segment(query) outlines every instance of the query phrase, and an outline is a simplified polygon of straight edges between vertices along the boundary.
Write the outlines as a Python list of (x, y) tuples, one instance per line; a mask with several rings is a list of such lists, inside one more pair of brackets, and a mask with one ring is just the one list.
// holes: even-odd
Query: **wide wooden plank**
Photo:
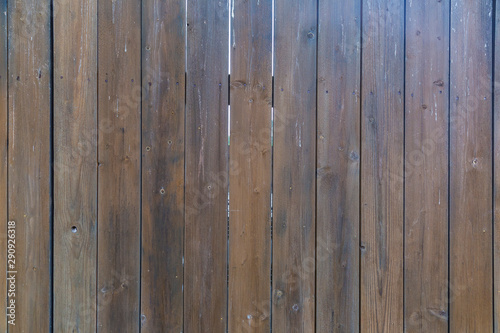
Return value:
[(54, 97), (54, 282), (54, 330), (58, 332), (96, 332), (96, 304), (97, 194), (97, 1), (72, 0), (58, 3), (54, 11)]
[[(0, 234), (0, 248), (5, 249), (7, 248), (7, 167), (8, 163), (7, 159), (8, 131), (8, 101), (7, 97), (8, 93), (8, 55), (7, 40), (8, 36), (7, 13), (7, 0), (0, 1), (0, 124), (2, 124), (0, 128), (0, 227), (2, 231)], [(0, 298), (1, 300), (0, 307), (6, 308), (7, 288), (6, 280), (0, 282)], [(0, 331), (5, 332), (7, 329), (7, 319), (5, 315), (0, 318)], [(7, 256), (3, 254), (0, 260), (0, 266), (4, 273), (7, 263)]]
[(310, 0), (300, 1), (275, 0), (275, 76), (273, 189), (273, 289), (272, 326), (273, 332), (311, 332), (315, 330), (315, 199), (316, 121), (316, 59), (317, 37), (317, 1)]
[(448, 98), (449, 58), (449, 1), (424, 0), (408, 2), (406, 9), (406, 41), (405, 136), (405, 308), (405, 330), (409, 332), (448, 332), (448, 307), (447, 303), (448, 283), (448, 130), (449, 108)]
[(98, 1), (98, 73), (98, 126), (99, 130), (98, 145), (98, 276), (97, 286), (98, 296), (97, 329), (101, 332), (138, 332), (140, 324), (139, 312), (140, 302), (140, 240), (141, 140), (141, 2), (137, 0), (131, 1)]
[(363, 0), (362, 108), (361, 219), (361, 332), (403, 332), (403, 178), (404, 106), (404, 4), (398, 0)]
[(253, 1), (233, 0), (232, 21), (230, 104), (231, 104), (230, 163), (232, 171), (230, 175), (229, 250), (229, 260), (228, 323), (230, 332), (270, 332), (271, 228), (271, 160), (272, 156), (271, 141), (272, 71), (272, 0)]
[(360, 186), (359, 182), (360, 152), (360, 122), (361, 12), (361, 0), (349, 1), (336, 1), (320, 0), (319, 5), (318, 56), (318, 102), (317, 165), (317, 283), (316, 291), (317, 309), (317, 330), (321, 332), (359, 332), (359, 210)]
[(453, 3), (451, 7), (451, 25), (450, 46), (451, 50), (450, 73), (450, 209), (450, 332), (492, 332), (493, 328), (492, 249), (492, 99), (491, 84), (493, 61), (492, 56), (493, 44), (493, 0), (485, 0), (480, 2), (466, 1)]
[(9, 81), (9, 118), (8, 213), (9, 220), (16, 223), (16, 246), (15, 263), (13, 267), (9, 266), (9, 271), (15, 271), (15, 295), (10, 296), (7, 302), (15, 301), (16, 313), (15, 325), (9, 325), (9, 332), (49, 332), (51, 312), (51, 241), (51, 172), (50, 168), (51, 150), (51, 59), (50, 1), (30, 0), (10, 0), (8, 5), (9, 51), (8, 59)]
[(227, 233), (228, 179), (228, 137), (227, 133), (228, 119), (228, 45), (229, 8), (227, 0), (216, 1), (192, 0), (187, 3), (187, 60), (186, 107), (185, 234), (184, 306), (184, 332), (202, 331), (208, 328), (214, 332), (222, 332), (226, 330), (227, 274)]
[(183, 266), (184, 236), (184, 123), (185, 93), (185, 1), (169, 1), (145, 0), (142, 5), (142, 80), (143, 84), (142, 115), (142, 244), (141, 311), (141, 326), (143, 332), (181, 332), (183, 325)]

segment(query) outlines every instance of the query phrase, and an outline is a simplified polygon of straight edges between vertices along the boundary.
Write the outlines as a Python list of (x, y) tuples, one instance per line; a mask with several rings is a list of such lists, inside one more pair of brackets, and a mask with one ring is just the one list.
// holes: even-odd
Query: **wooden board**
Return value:
[(143, 1), (142, 14), (142, 75), (143, 79), (142, 120), (142, 246), (141, 295), (141, 326), (143, 332), (181, 332), (183, 328), (183, 290), (184, 210), (184, 152), (185, 66), (185, 1), (162, 2), (154, 0)]
[(230, 332), (270, 332), (271, 236), (271, 161), (272, 157), (271, 136), (272, 76), (272, 0), (255, 1), (233, 0), (232, 9), (233, 16), (232, 21), (230, 102), (231, 106), (230, 160), (231, 170), (230, 178), (229, 253), (228, 327)]
[(193, 0), (188, 2), (187, 13), (187, 57), (186, 110), (185, 233), (184, 308), (184, 332), (201, 331), (209, 327), (212, 332), (224, 332), (227, 326), (227, 277), (227, 233), (228, 181), (228, 43), (229, 11), (227, 0), (215, 1)]
[(464, 331), (471, 332), (493, 332), (492, 247), (492, 103), (491, 82), (493, 63), (492, 55), (493, 45), (492, 33), (493, 29), (493, 0), (486, 0), (479, 3), (471, 1), (458, 2), (451, 5), (451, 15), (450, 108), (450, 250), (450, 332)]
[(9, 220), (16, 222), (16, 288), (15, 297), (8, 298), (16, 300), (16, 324), (8, 326), (9, 332), (38, 332), (42, 333), (50, 331), (51, 311), (51, 174), (50, 166), (51, 154), (51, 59), (50, 2), (33, 0), (15, 1), (8, 1), (9, 51), (8, 59), (9, 81), (9, 118), (8, 213)]
[(321, 0), (319, 4), (318, 59), (318, 100), (317, 167), (317, 238), (316, 242), (317, 278), (316, 294), (317, 306), (317, 330), (321, 332), (359, 332), (359, 210), (360, 188), (359, 180), (360, 154), (360, 116), (361, 16), (361, 0), (351, 1), (329, 1)]
[(450, 1), (425, 0), (409, 2), (406, 7), (406, 50), (405, 127), (405, 308), (405, 330), (411, 332), (448, 332), (448, 306), (447, 302), (448, 284), (448, 154), (449, 84), (449, 19)]
[(97, 328), (99, 332), (139, 332), (140, 276), (140, 240), (141, 146), (141, 1), (135, 0), (126, 2), (114, 1), (99, 1), (98, 8), (98, 69), (99, 73), (98, 86), (98, 129), (98, 203), (98, 273), (97, 280), (98, 299)]
[[(7, 40), (8, 36), (7, 13), (7, 0), (4, 0), (0, 2), (0, 124), (2, 124), (0, 128), (0, 227), (2, 231), (0, 233), (0, 249), (7, 249), (7, 174), (8, 156), (7, 152), (8, 140), (8, 69), (8, 55)], [(1, 300), (0, 307), (6, 309), (7, 305), (6, 301), (7, 297), (7, 284), (5, 278), (0, 283), (0, 298)], [(4, 315), (0, 317), (0, 332), (7, 332), (7, 317)], [(7, 266), (7, 256), (3, 255), (0, 259), (0, 267), (2, 267), (2, 275)]]
[(404, 7), (402, 2), (397, 0), (363, 0), (363, 13), (362, 94), (362, 104), (361, 195), (361, 326), (361, 332), (379, 332), (384, 331), (403, 332), (403, 169), (404, 129)]
[[(493, 250), (494, 260), (494, 278), (493, 282), (494, 312), (494, 332), (498, 332), (500, 325), (500, 248), (500, 105), (498, 97), (493, 101), (494, 112), (494, 116), (493, 120), (494, 124), (493, 160), (494, 170), (493, 168), (494, 176), (493, 190), (494, 200), (493, 204), (494, 220), (493, 228), (494, 234), (494, 246)], [(495, 7), (496, 9), (494, 27), (495, 34), (494, 62), (493, 85), (492, 85), (494, 96), (498, 95), (500, 87), (500, 4), (496, 0)]]
[(54, 286), (54, 330), (60, 332), (96, 332), (96, 295), (97, 205), (97, 10), (97, 1), (72, 0), (58, 3), (54, 10), (54, 148)]
[(275, 98), (274, 111), (273, 208), (273, 291), (272, 322), (273, 332), (310, 332), (315, 330), (315, 208), (315, 199), (316, 121), (316, 64), (317, 32), (317, 1), (310, 0), (300, 1), (275, 0), (275, 77), (274, 94)]

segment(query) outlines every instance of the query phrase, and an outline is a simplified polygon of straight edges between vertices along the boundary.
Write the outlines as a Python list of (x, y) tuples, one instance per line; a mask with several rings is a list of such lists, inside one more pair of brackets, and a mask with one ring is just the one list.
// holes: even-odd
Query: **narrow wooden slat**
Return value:
[(230, 162), (232, 172), (230, 177), (229, 248), (229, 310), (229, 332), (269, 332), (270, 328), (271, 206), (271, 117), (272, 95), (272, 0), (255, 1), (233, 0), (232, 39), (230, 99), (231, 109), (231, 129)]
[(181, 332), (183, 325), (183, 281), (184, 219), (184, 129), (185, 87), (185, 1), (171, 1), (145, 0), (142, 6), (142, 49), (143, 55), (142, 70), (144, 91), (142, 102), (142, 162), (142, 257), (141, 300), (141, 326), (143, 332)]
[(363, 0), (362, 105), (361, 224), (361, 332), (403, 332), (403, 194), (404, 90), (404, 6), (400, 0)]
[(493, 0), (480, 1), (466, 1), (453, 3), (451, 7), (451, 15), (450, 110), (450, 291), (450, 332), (493, 332), (492, 245), (492, 97), (491, 88), (492, 66)]
[(494, 50), (494, 71), (493, 75), (494, 83), (492, 92), (495, 94), (494, 107), (494, 139), (493, 146), (494, 170), (493, 168), (494, 176), (493, 192), (494, 198), (493, 206), (494, 216), (494, 246), (493, 250), (494, 260), (494, 279), (493, 283), (494, 311), (494, 332), (498, 332), (500, 325), (500, 293), (498, 293), (500, 284), (500, 102), (497, 94), (500, 88), (500, 3), (496, 0), (495, 6), (496, 10), (494, 26), (495, 31)]
[(273, 332), (311, 332), (315, 330), (315, 175), (316, 145), (316, 93), (317, 1), (310, 0), (300, 1), (275, 0), (275, 82), (273, 187), (273, 300), (272, 323)]
[(409, 332), (448, 332), (448, 307), (447, 303), (448, 281), (448, 118), (449, 114), (448, 97), (449, 59), (448, 55), (449, 41), (449, 1), (424, 0), (408, 3), (406, 9), (406, 83), (405, 96), (406, 100), (405, 135), (405, 264), (405, 329)]
[(361, 8), (361, 0), (349, 1), (336, 1), (320, 0), (319, 5), (318, 55), (318, 122), (317, 145), (317, 281), (316, 293), (317, 307), (317, 331), (322, 332), (359, 332), (359, 208), (360, 126)]
[[(8, 132), (8, 101), (7, 97), (8, 93), (8, 55), (7, 40), (8, 36), (7, 13), (7, 0), (4, 0), (0, 2), (0, 124), (2, 124), (0, 128), (0, 229), (0, 249), (7, 249), (7, 169), (8, 162), (7, 158)], [(7, 297), (7, 286), (5, 278), (4, 281), (0, 281), (0, 298), (1, 300), (0, 307), (5, 309), (7, 305), (6, 301)], [(4, 314), (0, 319), (0, 331), (4, 333), (7, 329), (6, 317)], [(2, 274), (5, 276), (4, 272), (7, 264), (7, 256), (3, 254), (0, 260), (0, 267), (2, 267)]]
[(97, 208), (97, 41), (97, 1), (71, 0), (57, 3), (54, 9), (54, 103), (54, 279), (54, 330), (60, 332), (94, 332), (96, 328), (96, 265), (97, 235), (96, 230)]
[(99, 73), (98, 84), (98, 162), (98, 275), (97, 279), (98, 299), (97, 328), (99, 332), (139, 332), (140, 280), (140, 241), (141, 141), (141, 2), (137, 0), (131, 1), (98, 1), (98, 69)]
[(184, 282), (184, 332), (196, 332), (208, 329), (214, 332), (222, 332), (226, 330), (227, 272), (227, 226), (228, 174), (228, 137), (227, 133), (228, 119), (228, 43), (229, 9), (227, 0), (213, 1), (194, 0), (188, 1), (187, 18), (186, 146), (185, 197), (185, 259)]
[(38, 332), (42, 333), (50, 331), (50, 310), (51, 276), (50, 272), (51, 190), (50, 152), (51, 141), (51, 62), (50, 1), (30, 0), (19, 1), (11, 0), (8, 4), (9, 50), (9, 128), (8, 203), (9, 220), (16, 222), (16, 257), (15, 268), (17, 272), (15, 297), (8, 298), (16, 301), (16, 318), (15, 325), (9, 325), (9, 332)]

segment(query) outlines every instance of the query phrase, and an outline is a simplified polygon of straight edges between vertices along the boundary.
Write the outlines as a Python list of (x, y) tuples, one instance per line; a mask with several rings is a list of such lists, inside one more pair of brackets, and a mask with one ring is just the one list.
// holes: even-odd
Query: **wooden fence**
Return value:
[(8, 315), (0, 317), (0, 331), (13, 332), (320, 332), (498, 332), (500, 317), (500, 230), (494, 226), (500, 218), (500, 109), (495, 102), (500, 74), (500, 5), (497, 0), (38, 0), (0, 0), (0, 186), (1, 264), (8, 272), (0, 284), (0, 299)]

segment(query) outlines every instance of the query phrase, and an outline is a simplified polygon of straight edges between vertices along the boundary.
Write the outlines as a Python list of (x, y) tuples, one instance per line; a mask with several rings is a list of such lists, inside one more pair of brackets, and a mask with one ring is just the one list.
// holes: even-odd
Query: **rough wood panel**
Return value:
[(451, 2), (451, 12), (450, 117), (450, 291), (450, 332), (493, 332), (492, 245), (492, 97), (491, 88), (493, 39), (493, 0), (486, 0), (479, 2), (473, 1)]
[(379, 332), (384, 331), (403, 332), (403, 177), (404, 107), (404, 7), (402, 2), (397, 0), (363, 0), (363, 6), (362, 105), (361, 218), (361, 332)]
[(424, 0), (406, 3), (406, 65), (405, 170), (405, 328), (406, 332), (448, 332), (448, 307), (447, 303), (448, 281), (448, 132), (449, 106), (448, 101), (449, 55), (449, 1)]
[[(8, 56), (7, 40), (8, 36), (7, 15), (7, 0), (2, 0), (0, 3), (0, 125), (0, 215), (0, 247), (2, 249), (7, 249), (7, 169), (8, 157), (7, 153), (8, 137), (8, 101), (7, 97), (8, 93)], [(0, 298), (1, 300), (0, 307), (5, 309), (7, 305), (6, 301), (7, 297), (7, 288), (6, 279), (0, 282)], [(0, 331), (6, 332), (7, 328), (7, 317), (4, 315), (0, 317)], [(7, 256), (3, 255), (0, 259), (0, 266), (4, 273), (7, 266)]]
[(51, 268), (50, 264), (51, 198), (50, 144), (51, 136), (51, 84), (50, 41), (51, 37), (50, 24), (50, 1), (30, 0), (10, 0), (8, 4), (9, 50), (9, 127), (8, 204), (9, 220), (16, 222), (16, 294), (14, 299), (16, 306), (16, 319), (15, 326), (9, 325), (9, 332), (50, 332), (50, 318)]
[(209, 328), (214, 332), (223, 332), (226, 328), (227, 274), (227, 227), (228, 173), (228, 137), (227, 133), (228, 119), (228, 41), (229, 9), (227, 0), (215, 1), (193, 0), (188, 2), (187, 15), (187, 94), (186, 111), (185, 234), (184, 309), (184, 332), (198, 332)]
[(494, 246), (493, 250), (494, 260), (494, 287), (493, 291), (494, 303), (494, 332), (498, 332), (500, 325), (500, 296), (498, 292), (500, 284), (500, 104), (498, 98), (498, 94), (500, 87), (500, 4), (497, 0), (495, 5), (496, 11), (495, 20), (493, 29), (495, 29), (494, 52), (495, 58), (493, 59), (494, 63), (495, 72), (493, 73), (494, 85), (492, 86), (495, 99), (494, 104), (494, 139), (493, 146), (494, 170), (493, 168), (494, 176), (493, 192), (494, 198), (493, 206), (494, 212), (494, 223), (493, 227), (494, 233)]
[(275, 82), (273, 188), (273, 300), (272, 322), (273, 332), (310, 332), (315, 330), (315, 204), (316, 119), (316, 58), (317, 36), (317, 0), (295, 1), (275, 0)]
[(97, 12), (97, 1), (72, 0), (55, 3), (54, 12), (54, 102), (54, 283), (54, 330), (58, 332), (94, 332), (96, 328), (96, 265), (97, 235), (96, 231), (97, 207)]
[(140, 324), (139, 306), (140, 280), (140, 244), (141, 138), (141, 1), (133, 1), (99, 1), (98, 14), (98, 69), (99, 73), (98, 86), (98, 124), (99, 128), (98, 147), (98, 222), (98, 311), (97, 316), (98, 332), (138, 332)]
[(252, 1), (234, 0), (232, 12), (231, 73), (230, 96), (231, 112), (230, 181), (229, 244), (229, 309), (229, 332), (268, 332), (270, 328), (271, 226), (271, 160), (272, 156), (271, 139), (272, 73), (272, 0)]
[(317, 330), (321, 332), (359, 332), (359, 207), (360, 127), (361, 5), (361, 0), (349, 1), (330, 1), (320, 0), (319, 5), (318, 58), (318, 109), (317, 162), (317, 285), (316, 289), (317, 309)]
[(173, 1), (145, 0), (142, 6), (142, 75), (143, 79), (142, 122), (142, 255), (141, 302), (141, 326), (143, 332), (181, 332), (183, 328), (183, 290), (184, 210), (184, 152), (185, 66), (185, 1)]

